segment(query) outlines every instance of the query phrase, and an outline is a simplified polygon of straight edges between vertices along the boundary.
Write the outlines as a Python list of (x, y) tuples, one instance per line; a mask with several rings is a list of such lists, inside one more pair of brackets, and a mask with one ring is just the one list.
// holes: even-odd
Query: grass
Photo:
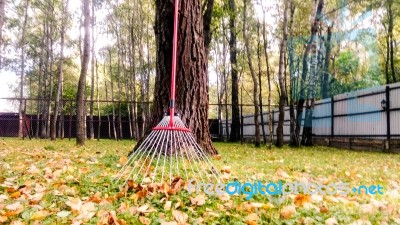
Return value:
[(242, 182), (258, 180), (265, 182), (282, 180), (286, 183), (290, 181), (324, 183), (348, 182), (350, 187), (364, 185), (383, 185), (384, 195), (372, 195), (351, 193), (347, 196), (332, 195), (318, 196), (290, 195), (282, 204), (259, 194), (247, 201), (244, 195), (231, 196), (226, 199), (215, 196), (199, 196), (206, 199), (203, 205), (193, 201), (197, 194), (187, 192), (184, 188), (176, 194), (167, 194), (161, 191), (151, 193), (137, 192), (131, 190), (120, 195), (121, 191), (111, 178), (118, 170), (117, 163), (135, 146), (133, 141), (121, 141), (117, 142), (109, 140), (87, 141), (86, 147), (75, 147), (75, 140), (60, 140), (53, 142), (46, 140), (22, 140), (3, 137), (0, 141), (0, 223), (8, 224), (17, 221), (27, 224), (32, 224), (39, 220), (43, 224), (68, 224), (81, 222), (88, 224), (159, 224), (166, 221), (196, 224), (336, 224), (400, 224), (400, 155), (366, 152), (357, 152), (325, 147), (268, 149), (264, 148), (257, 149), (249, 145), (214, 143), (221, 156), (220, 160), (212, 160), (217, 168), (231, 166), (228, 181), (238, 180)]

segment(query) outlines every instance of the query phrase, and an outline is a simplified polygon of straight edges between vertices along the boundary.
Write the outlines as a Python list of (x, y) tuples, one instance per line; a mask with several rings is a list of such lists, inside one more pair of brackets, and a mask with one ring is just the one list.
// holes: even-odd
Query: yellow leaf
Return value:
[(31, 220), (41, 220), (45, 218), (46, 216), (47, 218), (48, 213), (46, 211), (42, 210), (40, 211), (38, 211), (34, 213), (31, 217)]
[(119, 160), (119, 164), (124, 165), (125, 165), (128, 160), (129, 159), (125, 156), (121, 156)]

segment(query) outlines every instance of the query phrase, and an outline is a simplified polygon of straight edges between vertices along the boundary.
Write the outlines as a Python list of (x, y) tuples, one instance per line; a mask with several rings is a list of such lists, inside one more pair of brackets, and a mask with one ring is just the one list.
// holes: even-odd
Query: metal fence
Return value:
[[(351, 138), (393, 139), (400, 139), (400, 83), (388, 85), (365, 89), (358, 91), (338, 95), (328, 99), (316, 101), (312, 119), (313, 137), (327, 137), (334, 138), (338, 137)], [(242, 116), (242, 132), (241, 134), (244, 139), (249, 138), (254, 138), (255, 134), (254, 115)], [(286, 141), (290, 140), (290, 123), (289, 108), (285, 108), (284, 137)], [(272, 111), (272, 127), (274, 138), (276, 137), (276, 128), (278, 121), (279, 111), (276, 109)], [(266, 134), (267, 140), (269, 135), (269, 114), (264, 112), (263, 116), (265, 123), (263, 124)], [(224, 136), (229, 135), (231, 121), (228, 119), (228, 129), (226, 129), (226, 121), (222, 121), (222, 131)], [(303, 113), (302, 125), (303, 127), (305, 114)]]

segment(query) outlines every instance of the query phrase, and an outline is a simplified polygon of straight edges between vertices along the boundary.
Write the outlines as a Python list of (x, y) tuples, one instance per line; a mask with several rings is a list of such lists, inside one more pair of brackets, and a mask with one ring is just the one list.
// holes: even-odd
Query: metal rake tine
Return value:
[[(205, 153), (201, 148), (195, 141), (193, 136), (191, 136), (189, 137), (191, 141), (195, 146), (195, 147), (205, 163), (209, 168), (212, 173), (218, 182), (220, 179), (218, 178), (221, 178), (221, 175), (218, 170), (216, 170), (213, 166), (213, 165)], [(217, 177), (215, 176), (215, 173), (216, 173), (219, 176)], [(216, 172), (214, 173), (214, 170)]]
[(177, 135), (178, 137), (178, 141), (179, 139), (178, 146), (180, 151), (181, 159), (182, 157), (182, 162), (184, 169), (186, 177), (187, 180), (189, 178), (188, 175), (185, 163), (184, 154), (182, 150), (183, 149), (182, 144), (181, 146), (182, 141), (179, 137), (181, 136)]
[[(166, 142), (162, 142), (162, 144), (160, 150), (157, 152), (159, 152), (158, 157), (156, 164), (156, 167), (154, 173), (155, 174), (154, 177), (152, 180), (153, 183), (155, 179), (154, 178), (155, 178), (157, 173), (156, 173), (158, 168), (158, 164), (160, 159), (161, 153), (162, 155), (162, 151), (164, 148), (164, 143)], [(164, 136), (165, 134), (165, 132), (161, 132), (163, 133)], [(162, 183), (162, 182), (163, 181), (159, 182)]]
[[(198, 142), (195, 142), (193, 137), (191, 133), (189, 134), (186, 135), (186, 136), (189, 141), (193, 147), (196, 152), (197, 149), (197, 153), (195, 153), (196, 156), (199, 161), (201, 162), (200, 157), (201, 155), (202, 157), (201, 152), (200, 154), (198, 153), (203, 151), (202, 150), (201, 148), (200, 150), (200, 146), (196, 143)], [(202, 167), (203, 170), (207, 178), (207, 171)]]
[[(197, 171), (200, 176), (200, 178), (204, 184), (204, 178), (203, 180), (202, 174), (199, 169), (196, 163), (195, 162), (192, 152), (191, 150), (190, 152), (190, 148), (189, 146), (185, 141), (184, 136), (186, 132), (182, 132), (181, 134), (184, 145), (186, 145), (187, 148), (186, 149), (192, 157), (193, 163), (197, 169)], [(191, 162), (190, 164), (192, 168), (193, 174), (195, 176), (196, 176), (193, 169), (192, 164)], [(189, 156), (189, 160), (190, 162), (190, 158)]]
[[(150, 151), (157, 142), (157, 140), (158, 142), (160, 138), (161, 140), (161, 135), (158, 135), (156, 138), (156, 139), (153, 143), (150, 148)], [(144, 165), (144, 162), (140, 167), (139, 171), (138, 172), (135, 176), (133, 180), (136, 180), (142, 169)], [(147, 160), (149, 156), (149, 155), (148, 153), (145, 160)]]
[[(138, 152), (141, 150), (139, 146), (139, 150), (138, 148), (134, 153), (129, 156), (127, 161), (123, 166), (118, 172), (115, 176), (118, 177), (121, 172), (122, 175), (124, 170), (125, 172), (125, 169), (129, 166), (131, 161), (132, 161), (132, 157), (134, 159), (133, 157), (136, 157)], [(151, 133), (150, 132), (149, 137), (152, 135), (155, 135)], [(118, 178), (117, 183), (119, 180)], [(144, 144), (143, 142), (142, 144)]]
[[(154, 158), (154, 154), (155, 156), (157, 149), (158, 151), (158, 147), (160, 143), (160, 141), (158, 141), (156, 146), (155, 147), (152, 155), (151, 160), (149, 163), (149, 165), (148, 165), (145, 173), (143, 174), (145, 175), (147, 174), (149, 169), (151, 166), (151, 164)], [(161, 141), (162, 139), (162, 134), (161, 132), (160, 139)], [(142, 185), (143, 183), (143, 178), (141, 183)]]
[(177, 143), (175, 142), (177, 142), (176, 139), (176, 132), (181, 132), (179, 131), (175, 131), (173, 137), (174, 137), (173, 140), (174, 144), (175, 156), (176, 164), (177, 176), (181, 175), (180, 174), (179, 168), (178, 153)]

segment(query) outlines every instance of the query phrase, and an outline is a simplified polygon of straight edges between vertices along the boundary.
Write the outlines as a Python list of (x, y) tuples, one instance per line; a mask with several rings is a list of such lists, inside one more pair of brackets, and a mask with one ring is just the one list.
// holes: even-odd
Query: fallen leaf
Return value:
[(229, 201), (230, 199), (230, 195), (228, 193), (224, 192), (223, 194), (219, 195), (218, 196), (220, 200), (225, 201)]
[(307, 203), (311, 203), (312, 201), (312, 199), (310, 195), (299, 194), (295, 196), (294, 200), (294, 204), (297, 206), (304, 206), (306, 202)]
[(138, 208), (137, 211), (137, 212), (142, 213), (148, 212), (146, 211), (150, 208), (149, 207), (146, 203), (146, 205), (144, 205)]
[(148, 225), (152, 222), (151, 221), (149, 218), (142, 216), (141, 217), (140, 215), (139, 220), (141, 223), (141, 224)]
[(360, 219), (356, 221), (355, 221), (348, 225), (372, 225), (370, 221), (361, 219)]
[(231, 166), (223, 166), (221, 170), (221, 171), (229, 174), (231, 171)]
[(278, 169), (276, 172), (276, 175), (281, 178), (289, 178), (289, 176), (283, 169), (279, 168)]
[(192, 205), (199, 206), (200, 206), (204, 205), (206, 200), (206, 196), (204, 194), (200, 194), (193, 198), (194, 197), (190, 197), (190, 202), (191, 200)]
[(0, 223), (5, 223), (3, 222), (7, 221), (8, 217), (4, 216), (0, 216)]
[(325, 225), (337, 225), (338, 224), (338, 220), (337, 222), (336, 218), (332, 217), (330, 218), (325, 221)]
[(170, 222), (165, 222), (165, 221), (160, 224), (162, 225), (178, 225), (177, 222), (174, 221)]
[(70, 215), (72, 213), (68, 211), (61, 211), (56, 214), (56, 215), (61, 218), (64, 218)]
[(296, 212), (296, 210), (294, 206), (288, 205), (290, 206), (286, 206), (281, 210), (280, 214), (281, 218), (286, 219), (290, 219)]
[(24, 207), (19, 203), (21, 202), (16, 202), (12, 204), (6, 206), (6, 209), (10, 210), (15, 211), (22, 209)]
[(30, 219), (33, 220), (42, 220), (49, 215), (48, 214), (46, 211), (42, 210), (41, 210), (39, 211), (38, 211), (34, 213), (33, 214)]
[(173, 210), (172, 214), (174, 219), (179, 225), (184, 224), (186, 224), (187, 218), (188, 220), (188, 215), (183, 212), (177, 210)]
[(255, 213), (252, 213), (248, 215), (246, 219), (246, 224), (251, 225), (255, 225), (259, 224), (256, 222), (259, 220), (259, 216)]
[(167, 211), (171, 209), (172, 201), (166, 201), (165, 205), (164, 206), (164, 210)]
[(319, 207), (320, 212), (323, 213), (328, 213), (329, 212), (329, 208), (328, 210), (327, 206), (323, 205)]
[(20, 221), (13, 221), (9, 224), (12, 225), (24, 225), (26, 224)]
[(125, 156), (121, 156), (119, 160), (119, 164), (124, 165), (125, 165), (128, 160), (129, 159)]

